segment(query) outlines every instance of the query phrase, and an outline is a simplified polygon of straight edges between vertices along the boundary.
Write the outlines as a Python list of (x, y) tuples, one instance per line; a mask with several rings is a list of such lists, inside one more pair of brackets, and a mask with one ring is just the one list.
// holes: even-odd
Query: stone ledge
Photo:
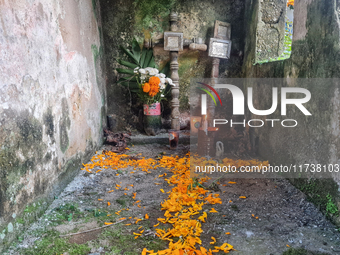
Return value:
[[(129, 144), (139, 145), (148, 144), (155, 144), (153, 143), (162, 144), (169, 144), (169, 134), (167, 133), (162, 133), (155, 136), (149, 136), (141, 134), (131, 136), (131, 142), (130, 140)], [(180, 132), (179, 140), (179, 144), (189, 145), (190, 143), (190, 133), (188, 132)]]

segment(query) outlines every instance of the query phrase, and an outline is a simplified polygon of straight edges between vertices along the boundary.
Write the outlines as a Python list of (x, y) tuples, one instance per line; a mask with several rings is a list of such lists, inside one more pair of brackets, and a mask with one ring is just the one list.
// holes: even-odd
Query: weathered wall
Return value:
[[(245, 16), (247, 20), (247, 35), (245, 51), (245, 59), (243, 69), (245, 77), (271, 78), (339, 78), (340, 70), (340, 40), (339, 36), (340, 28), (339, 18), (340, 10), (340, 0), (303, 0), (295, 2), (294, 11), (294, 31), (291, 56), (288, 60), (258, 65), (253, 65), (255, 57), (255, 47), (253, 43), (256, 37), (256, 15), (255, 10), (259, 0), (249, 0), (246, 5), (248, 6)], [(306, 106), (314, 116), (307, 118), (297, 110), (293, 117), (300, 124), (294, 131), (283, 128), (267, 128), (251, 129), (252, 144), (258, 138), (259, 142), (258, 147), (259, 154), (273, 163), (280, 164), (300, 164), (307, 163), (336, 164), (340, 163), (340, 147), (339, 104), (340, 100), (339, 91), (339, 80), (327, 80), (319, 81), (317, 86), (308, 86), (313, 98)], [(317, 181), (321, 189), (309, 191), (321, 206), (325, 210), (326, 197), (328, 193), (335, 197), (340, 211), (340, 198), (337, 186), (340, 182), (340, 173), (333, 173), (330, 179)], [(254, 98), (256, 109), (269, 109), (263, 104), (270, 102), (272, 96), (271, 87), (267, 87)], [(299, 187), (306, 187), (310, 184), (294, 180)], [(292, 79), (286, 86), (300, 87)], [(282, 119), (281, 113), (275, 113), (269, 117)], [(249, 114), (248, 118), (257, 118)]]
[(285, 24), (286, 10), (286, 0), (278, 0), (276, 1), (260, 1), (259, 9), (257, 12), (257, 28), (256, 49), (255, 62), (257, 63), (261, 61), (266, 60), (270, 58), (277, 58), (283, 53), (284, 47)]
[(105, 89), (102, 74), (101, 56), (102, 52), (99, 5), (95, 0), (77, 0), (55, 1), (33, 0), (29, 1), (17, 0), (2, 0), (0, 4), (0, 199), (0, 247), (5, 247), (15, 236), (16, 232), (46, 208), (47, 204), (61, 191), (76, 173), (82, 163), (102, 142), (102, 127), (105, 114)]
[[(116, 1), (108, 1), (101, 1), (105, 47), (105, 54), (107, 66), (108, 88), (108, 114), (115, 114), (116, 124), (114, 130), (137, 129), (139, 120), (138, 115), (141, 108), (130, 94), (126, 88), (116, 84), (119, 77), (114, 69), (118, 67), (116, 59), (122, 57), (122, 52), (119, 48), (120, 44), (126, 47), (131, 44), (133, 36), (142, 44), (145, 38), (162, 38), (162, 33), (169, 30), (169, 15), (171, 6), (179, 15), (178, 30), (184, 32), (184, 39), (202, 38), (204, 43), (209, 44), (209, 40), (213, 36), (214, 22), (218, 20), (231, 23), (231, 32), (232, 48), (230, 60), (221, 60), (220, 67), (221, 77), (239, 77), (242, 65), (244, 42), (244, 27), (243, 23), (244, 7), (244, 1), (238, 0), (217, 0), (213, 1), (193, 0), (156, 0), (142, 1), (138, 0)], [(188, 88), (191, 78), (210, 77), (211, 73), (211, 63), (212, 59), (208, 56), (208, 52), (189, 51), (187, 46), (179, 57), (180, 93), (180, 110), (183, 115), (189, 111)], [(164, 66), (169, 59), (169, 53), (157, 45), (154, 49), (154, 55), (160, 67)], [(169, 114), (169, 108), (167, 107), (164, 115)]]

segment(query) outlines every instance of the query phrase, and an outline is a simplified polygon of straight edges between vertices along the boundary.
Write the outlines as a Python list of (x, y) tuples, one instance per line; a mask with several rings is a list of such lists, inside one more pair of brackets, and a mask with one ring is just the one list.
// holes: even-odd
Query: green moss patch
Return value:
[(309, 180), (305, 179), (296, 179), (292, 181), (293, 185), (294, 185), (306, 194), (309, 201), (313, 203), (330, 219), (335, 216), (336, 217), (340, 214), (336, 205), (335, 198), (339, 196), (338, 193), (338, 186), (333, 179), (313, 179)]
[(45, 233), (43, 238), (35, 242), (35, 244), (33, 247), (23, 250), (21, 254), (30, 255), (37, 255), (35, 254), (43, 255), (58, 254), (62, 254), (66, 252), (71, 255), (77, 255), (88, 254), (91, 249), (86, 245), (81, 245), (74, 243), (69, 243), (65, 238), (59, 238), (59, 232), (51, 230)]
[(327, 253), (312, 252), (301, 248), (296, 249), (294, 248), (290, 248), (290, 249), (286, 251), (281, 255), (331, 255)]

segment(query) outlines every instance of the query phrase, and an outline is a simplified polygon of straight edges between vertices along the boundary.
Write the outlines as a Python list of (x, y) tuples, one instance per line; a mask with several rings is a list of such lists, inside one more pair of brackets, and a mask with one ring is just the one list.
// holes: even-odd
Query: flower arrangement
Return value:
[(155, 63), (152, 49), (141, 49), (135, 38), (132, 43), (132, 48), (133, 49), (129, 50), (122, 46), (121, 48), (130, 61), (126, 61), (121, 59), (117, 59), (117, 63), (128, 68), (116, 68), (116, 71), (121, 74), (125, 74), (129, 76), (121, 77), (118, 83), (122, 85), (127, 87), (131, 92), (135, 92), (138, 96), (143, 104), (149, 105), (154, 103), (159, 102), (165, 98), (165, 96), (169, 91), (168, 85), (175, 85), (170, 78), (166, 78), (165, 72), (167, 73), (168, 66), (166, 65), (164, 69), (160, 72), (156, 67)]
[(169, 91), (167, 89), (167, 85), (175, 85), (170, 78), (166, 78), (166, 75), (162, 73), (159, 73), (158, 69), (150, 67), (142, 68), (136, 67), (133, 72), (137, 75), (136, 79), (139, 86), (139, 90), (137, 93), (142, 102), (149, 105), (160, 101), (165, 98), (165, 96)]
[(287, 7), (294, 6), (294, 0), (288, 0), (287, 5)]

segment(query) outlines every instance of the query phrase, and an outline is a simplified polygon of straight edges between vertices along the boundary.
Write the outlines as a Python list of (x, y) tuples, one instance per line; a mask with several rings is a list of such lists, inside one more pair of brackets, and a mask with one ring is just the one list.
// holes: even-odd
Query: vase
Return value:
[(150, 136), (154, 136), (158, 134), (160, 132), (162, 123), (161, 122), (161, 106), (159, 102), (151, 104), (150, 105), (146, 104), (143, 105), (143, 115), (144, 113), (143, 120), (143, 124), (145, 133)]

